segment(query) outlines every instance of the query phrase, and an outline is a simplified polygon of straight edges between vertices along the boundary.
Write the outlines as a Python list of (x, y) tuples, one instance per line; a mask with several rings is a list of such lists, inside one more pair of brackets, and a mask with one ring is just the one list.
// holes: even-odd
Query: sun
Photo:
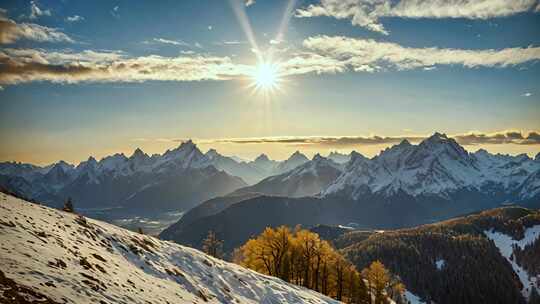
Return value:
[(269, 91), (270, 90), (277, 89), (281, 80), (278, 66), (275, 64), (267, 62), (262, 62), (257, 66), (255, 71), (253, 75), (253, 83), (256, 89), (259, 90)]

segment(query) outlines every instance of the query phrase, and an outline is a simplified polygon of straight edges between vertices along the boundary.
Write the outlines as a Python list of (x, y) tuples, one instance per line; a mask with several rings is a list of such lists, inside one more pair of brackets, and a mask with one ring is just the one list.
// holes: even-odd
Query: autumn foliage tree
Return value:
[[(267, 228), (256, 238), (251, 239), (235, 251), (233, 258), (234, 262), (259, 272), (281, 278), (285, 281), (309, 288), (347, 303), (371, 303), (371, 298), (382, 298), (389, 293), (390, 281), (391, 276), (381, 263), (377, 264), (370, 270), (366, 270), (365, 274), (358, 273), (357, 269), (326, 241), (320, 239), (317, 234), (297, 227), (292, 230), (284, 225), (275, 229)], [(367, 274), (375, 281), (371, 284), (366, 283)]]

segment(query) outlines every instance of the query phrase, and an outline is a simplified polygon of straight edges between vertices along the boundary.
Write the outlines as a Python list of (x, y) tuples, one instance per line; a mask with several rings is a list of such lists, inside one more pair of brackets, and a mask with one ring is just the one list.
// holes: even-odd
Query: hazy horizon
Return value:
[[(226, 139), (213, 140), (203, 140), (191, 139), (204, 154), (213, 148), (222, 155), (230, 157), (237, 157), (245, 161), (251, 161), (262, 154), (266, 154), (270, 159), (280, 161), (288, 159), (291, 155), (297, 151), (302, 153), (311, 159), (314, 155), (319, 154), (326, 157), (329, 153), (336, 152), (343, 154), (350, 154), (353, 150), (365, 156), (370, 158), (379, 154), (385, 149), (398, 144), (401, 140), (405, 139), (409, 140), (412, 144), (417, 144), (422, 140), (433, 134), (422, 136), (417, 135), (408, 137), (404, 136), (400, 136), (385, 138), (380, 140), (391, 140), (391, 143), (386, 143), (354, 145), (348, 145), (325, 147), (319, 143), (315, 144), (290, 144), (276, 150), (275, 145), (284, 145), (280, 143), (229, 143), (231, 142), (220, 143), (220, 141), (226, 141)], [(134, 141), (140, 145), (131, 146), (127, 149), (115, 151), (95, 153), (90, 153), (78, 159), (74, 159), (69, 157), (52, 159), (40, 162), (38, 161), (2, 160), (2, 161), (28, 163), (41, 166), (45, 166), (62, 161), (75, 165), (87, 160), (92, 157), (99, 161), (105, 157), (120, 153), (128, 157), (131, 156), (136, 149), (140, 149), (150, 156), (154, 154), (162, 154), (169, 150), (175, 149), (189, 139), (181, 140), (176, 139), (172, 140), (167, 140), (163, 139), (153, 142), (156, 146), (150, 146), (150, 149), (144, 148), (147, 141), (139, 139)], [(534, 144), (518, 144), (514, 143), (500, 144), (471, 144), (469, 145), (460, 143), (468, 152), (473, 153), (481, 149), (487, 150), (491, 154), (506, 154), (513, 155), (526, 154), (533, 159), (539, 152)], [(233, 139), (236, 140), (247, 141), (262, 140), (253, 138), (254, 139)], [(366, 137), (362, 137), (363, 140), (373, 140), (373, 138)], [(455, 139), (452, 135), (447, 136)]]

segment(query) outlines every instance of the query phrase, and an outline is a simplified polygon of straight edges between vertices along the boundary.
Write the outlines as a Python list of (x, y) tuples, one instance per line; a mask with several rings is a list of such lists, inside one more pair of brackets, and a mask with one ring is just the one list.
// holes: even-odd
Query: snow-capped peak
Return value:
[(222, 156), (222, 155), (218, 153), (215, 149), (211, 149), (209, 150), (205, 153), (206, 154), (204, 155), (211, 159), (212, 159)]
[(503, 190), (509, 193), (525, 180), (531, 173), (540, 168), (540, 164), (524, 156), (513, 156), (493, 155), (481, 150), (470, 154), (452, 138), (440, 133), (436, 133), (415, 146), (405, 141), (384, 150), (371, 160), (359, 159), (353, 155), (344, 172), (338, 179), (323, 192), (328, 196), (345, 190), (355, 199), (367, 191), (374, 193), (381, 192), (388, 196), (401, 191), (411, 195), (434, 194), (445, 196), (460, 189), (476, 189), (480, 191), (486, 186), (499, 185)]
[(98, 163), (96, 159), (92, 156), (90, 156), (87, 161), (84, 161), (79, 164), (76, 168), (78, 171), (85, 170), (89, 170), (94, 169), (97, 167)]
[(314, 155), (312, 159), (312, 161), (316, 162), (324, 160), (325, 158), (318, 153)]
[(140, 149), (141, 148), (136, 148), (133, 153), (130, 157), (130, 159), (139, 159), (148, 157), (149, 156)]
[(297, 149), (288, 159), (288, 161), (304, 161), (309, 160), (306, 156), (299, 151)]
[(266, 162), (270, 161), (269, 157), (265, 154), (263, 153), (259, 155), (254, 161), (255, 162)]
[(352, 152), (349, 155), (340, 153), (336, 151), (331, 151), (327, 157), (327, 158), (332, 160), (337, 163), (343, 164), (348, 162), (350, 160)]
[(279, 173), (286, 172), (303, 164), (309, 161), (309, 159), (303, 154), (298, 151), (296, 151), (286, 160), (280, 163), (277, 167), (277, 172)]
[(66, 172), (73, 170), (75, 167), (75, 166), (66, 162), (62, 160), (58, 161), (53, 167), (59, 166), (58, 167), (62, 168), (63, 171)]

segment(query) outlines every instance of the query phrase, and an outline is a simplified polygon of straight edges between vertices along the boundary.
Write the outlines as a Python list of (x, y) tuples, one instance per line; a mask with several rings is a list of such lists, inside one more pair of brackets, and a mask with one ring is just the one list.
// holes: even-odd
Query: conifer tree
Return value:
[(74, 213), (74, 208), (71, 197), (68, 197), (63, 206), (62, 210), (66, 212)]
[(219, 240), (216, 235), (213, 231), (209, 231), (207, 237), (203, 242), (203, 250), (205, 253), (217, 258), (221, 258), (221, 253), (222, 249), (223, 241)]

